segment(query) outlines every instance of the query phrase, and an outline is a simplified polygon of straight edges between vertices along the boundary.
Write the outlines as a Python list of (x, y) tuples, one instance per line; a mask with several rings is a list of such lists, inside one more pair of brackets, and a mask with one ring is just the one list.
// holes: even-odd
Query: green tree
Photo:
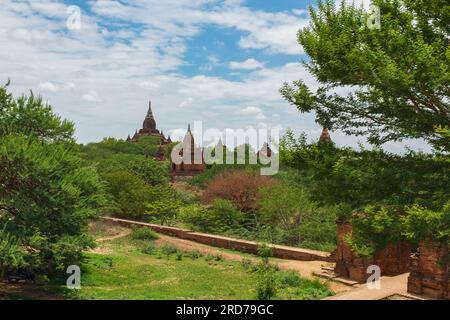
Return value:
[(170, 185), (158, 185), (151, 188), (151, 195), (149, 200), (146, 204), (147, 209), (144, 214), (151, 220), (155, 220), (159, 221), (162, 225), (170, 223), (177, 215), (180, 207), (182, 203), (180, 198), (178, 194), (174, 188)]
[[(311, 25), (298, 32), (298, 40), (311, 59), (303, 64), (317, 79), (321, 84), (316, 93), (301, 80), (294, 82), (292, 86), (285, 84), (281, 90), (282, 95), (302, 112), (315, 112), (317, 122), (330, 129), (340, 129), (348, 134), (367, 135), (370, 142), (377, 145), (406, 138), (424, 138), (438, 149), (450, 151), (450, 139), (448, 134), (443, 134), (439, 128), (448, 128), (450, 121), (449, 89), (450, 77), (449, 68), (450, 64), (449, 27), (450, 4), (445, 0), (372, 0), (381, 10), (381, 28), (370, 28), (367, 23), (370, 14), (362, 9), (342, 2), (340, 6), (336, 5), (334, 0), (320, 0), (317, 9), (311, 6)], [(349, 88), (353, 88), (351, 93), (346, 96), (336, 93)]]
[(111, 209), (115, 214), (121, 217), (133, 219), (138, 219), (144, 216), (146, 208), (145, 203), (151, 198), (151, 189), (144, 179), (137, 175), (125, 170), (115, 170), (107, 173), (103, 176), (107, 183), (109, 192), (113, 198), (113, 205)]
[(54, 113), (51, 106), (43, 103), (42, 98), (35, 96), (32, 91), (28, 97), (24, 95), (16, 99), (7, 90), (9, 82), (4, 86), (0, 87), (0, 136), (4, 136), (8, 134), (21, 134), (28, 137), (33, 137), (41, 141), (52, 142), (58, 141), (65, 142), (73, 142), (74, 126), (70, 121), (62, 119)]
[(73, 135), (73, 124), (56, 116), (50, 106), (43, 104), (41, 99), (33, 96), (14, 99), (5, 86), (0, 88), (0, 224), (2, 228), (0, 234), (0, 247), (1, 273), (4, 275), (17, 269), (26, 269), (31, 272), (37, 271), (50, 273), (69, 264), (80, 263), (82, 250), (92, 245), (92, 241), (84, 235), (89, 219), (95, 217), (104, 204), (103, 186), (94, 168), (83, 166), (77, 155)]

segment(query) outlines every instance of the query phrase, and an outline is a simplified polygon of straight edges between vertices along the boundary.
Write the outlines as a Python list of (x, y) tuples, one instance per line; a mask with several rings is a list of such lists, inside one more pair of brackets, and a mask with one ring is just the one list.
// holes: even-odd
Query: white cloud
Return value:
[[(147, 101), (151, 98), (158, 127), (175, 135), (184, 136), (187, 123), (203, 119), (205, 127), (214, 127), (222, 130), (226, 127), (243, 128), (249, 125), (258, 126), (262, 121), (267, 126), (291, 127), (298, 131), (320, 130), (314, 122), (314, 115), (308, 114), (300, 116), (297, 110), (283, 101), (278, 91), (283, 82), (302, 79), (314, 89), (318, 84), (299, 62), (270, 68), (246, 58), (244, 49), (242, 61), (233, 61), (235, 66), (249, 70), (230, 80), (223, 77), (194, 74), (183, 75), (180, 68), (191, 63), (186, 57), (189, 41), (209, 26), (232, 29), (240, 35), (238, 45), (242, 48), (261, 49), (270, 54), (281, 53), (296, 56), (303, 51), (296, 41), (296, 31), (308, 23), (308, 16), (301, 12), (266, 12), (245, 7), (242, 1), (197, 0), (95, 1), (85, 2), (91, 9), (82, 11), (82, 30), (70, 31), (66, 29), (66, 4), (50, 0), (24, 1), (1, 0), (0, 21), (0, 67), (3, 84), (9, 76), (12, 81), (11, 89), (16, 96), (36, 87), (43, 92), (43, 97), (50, 100), (57, 113), (74, 121), (80, 142), (96, 141), (106, 136), (124, 137), (140, 126), (147, 110)], [(208, 64), (217, 65), (221, 63), (213, 54), (204, 53)], [(347, 137), (339, 140), (350, 143), (354, 141)], [(278, 117), (271, 116), (275, 111)]]
[(82, 95), (81, 99), (88, 102), (99, 102), (101, 101), (99, 97), (97, 92), (93, 90), (90, 90), (90, 91)]
[(180, 108), (183, 108), (189, 105), (193, 100), (193, 98), (192, 97), (188, 97), (186, 100), (182, 101), (179, 105)]
[(233, 61), (231, 61), (229, 65), (231, 69), (242, 69), (246, 70), (259, 69), (264, 67), (264, 64), (252, 58), (250, 58), (246, 60), (241, 62)]
[(75, 88), (75, 84), (71, 82), (69, 82), (65, 84), (57, 84), (50, 82), (44, 82), (39, 84), (39, 87), (42, 91), (53, 92), (53, 93), (68, 90), (73, 89)]

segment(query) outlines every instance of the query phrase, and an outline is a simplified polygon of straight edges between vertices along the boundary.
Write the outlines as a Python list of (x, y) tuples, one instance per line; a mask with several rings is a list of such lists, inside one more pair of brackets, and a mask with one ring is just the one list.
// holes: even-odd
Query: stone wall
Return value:
[(337, 248), (335, 252), (336, 265), (335, 269), (335, 273), (342, 277), (351, 279), (360, 283), (364, 283), (371, 274), (366, 273), (369, 265), (376, 265), (380, 267), (382, 276), (393, 276), (408, 272), (409, 267), (410, 245), (405, 243), (393, 245), (389, 245), (384, 249), (378, 252), (374, 256), (367, 258), (363, 258), (352, 251), (346, 242), (347, 235), (351, 235), (352, 231), (352, 227), (351, 223), (338, 221), (338, 239)]
[(446, 244), (438, 244), (429, 242), (425, 242), (420, 245), (417, 252), (411, 256), (410, 275), (408, 279), (408, 292), (415, 294), (427, 296), (436, 299), (450, 299), (450, 247)]
[[(155, 231), (155, 232), (193, 241), (204, 244), (217, 247), (255, 254), (257, 253), (259, 245), (257, 242), (243, 240), (208, 234), (200, 233), (185, 229), (166, 226), (116, 218), (104, 217), (102, 219), (116, 223), (127, 227), (136, 226), (148, 227)], [(328, 252), (283, 246), (279, 245), (269, 245), (272, 249), (273, 256), (278, 258), (308, 261), (325, 261), (330, 262), (334, 261), (334, 257)]]

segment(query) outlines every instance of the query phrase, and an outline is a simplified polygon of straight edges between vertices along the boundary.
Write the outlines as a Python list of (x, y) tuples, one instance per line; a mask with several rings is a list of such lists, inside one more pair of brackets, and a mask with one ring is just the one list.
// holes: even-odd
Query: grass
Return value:
[[(51, 291), (66, 295), (69, 299), (216, 299), (256, 299), (256, 284), (258, 280), (257, 268), (249, 268), (238, 261), (229, 261), (218, 255), (214, 256), (204, 255), (196, 251), (182, 251), (170, 245), (156, 246), (151, 241), (135, 240), (131, 236), (106, 242), (108, 254), (85, 253), (85, 262), (82, 269), (81, 290), (68, 293), (64, 288), (62, 278), (59, 285), (53, 285)], [(282, 281), (285, 271), (277, 271), (280, 285), (276, 299), (315, 299), (324, 297), (332, 294), (324, 284), (300, 278), (287, 284)]]

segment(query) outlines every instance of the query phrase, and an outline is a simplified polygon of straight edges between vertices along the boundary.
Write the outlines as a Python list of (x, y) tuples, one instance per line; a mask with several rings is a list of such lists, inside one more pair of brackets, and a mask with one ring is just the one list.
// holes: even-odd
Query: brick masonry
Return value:
[(335, 273), (342, 277), (348, 278), (363, 284), (372, 273), (367, 273), (367, 268), (371, 265), (376, 265), (380, 267), (382, 276), (393, 276), (405, 273), (409, 271), (409, 260), (411, 249), (409, 244), (405, 243), (388, 245), (386, 248), (378, 252), (373, 256), (368, 258), (364, 258), (353, 252), (348, 245), (346, 241), (347, 235), (352, 234), (352, 227), (351, 223), (338, 221), (338, 231), (337, 248), (335, 252), (336, 264)]
[[(259, 244), (256, 242), (237, 239), (214, 235), (195, 232), (185, 229), (135, 221), (108, 217), (102, 217), (102, 219), (116, 223), (127, 227), (134, 226), (139, 226), (151, 228), (155, 232), (193, 241), (207, 245), (249, 253), (256, 254), (258, 250)], [(273, 256), (277, 258), (307, 261), (320, 261), (333, 262), (334, 258), (331, 253), (313, 250), (277, 245), (269, 245), (272, 249)]]
[(450, 248), (448, 244), (442, 243), (423, 242), (419, 247), (418, 250), (411, 258), (411, 263), (410, 267), (411, 271), (408, 280), (408, 292), (410, 293), (422, 295), (437, 299), (450, 299)]

